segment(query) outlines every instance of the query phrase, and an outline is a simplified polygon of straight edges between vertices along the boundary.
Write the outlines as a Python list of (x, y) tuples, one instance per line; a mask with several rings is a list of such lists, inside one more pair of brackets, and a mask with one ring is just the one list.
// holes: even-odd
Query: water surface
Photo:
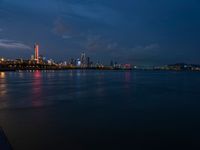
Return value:
[(180, 148), (196, 149), (200, 148), (199, 144), (200, 138), (200, 73), (186, 72), (169, 72), (135, 71), (87, 71), (76, 70), (72, 71), (46, 71), (24, 72), (0, 72), (0, 126), (2, 126), (7, 134), (9, 139), (15, 150), (32, 150), (75, 149), (79, 150), (86, 149), (156, 149), (182, 149)]

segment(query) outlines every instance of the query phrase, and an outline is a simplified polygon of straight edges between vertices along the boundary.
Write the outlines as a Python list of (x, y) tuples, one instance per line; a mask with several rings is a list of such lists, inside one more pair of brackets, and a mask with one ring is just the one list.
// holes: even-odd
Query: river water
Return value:
[(107, 149), (133, 149), (137, 150), (144, 149), (179, 149), (186, 148), (191, 149), (200, 148), (200, 74), (196, 72), (173, 72), (151, 71), (109, 71), (72, 70), (68, 71), (46, 71), (24, 72), (0, 72), (0, 125), (6, 133), (10, 142), (15, 150), (58, 150), (62, 149), (71, 150), (96, 149), (100, 150)]

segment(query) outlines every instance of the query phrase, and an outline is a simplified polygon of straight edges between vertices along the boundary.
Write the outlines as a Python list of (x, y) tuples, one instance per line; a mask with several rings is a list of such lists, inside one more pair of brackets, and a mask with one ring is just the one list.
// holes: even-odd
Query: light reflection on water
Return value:
[(6, 80), (5, 76), (6, 76), (5, 72), (0, 72), (0, 96), (4, 96), (7, 92), (6, 85)]
[[(11, 72), (7, 73), (3, 72), (0, 73), (0, 109), (5, 108), (19, 108), (34, 107), (32, 108), (40, 107), (57, 104), (61, 102), (74, 101), (81, 101), (86, 98), (89, 99), (102, 99), (107, 97), (116, 98), (117, 95), (127, 97), (130, 101), (141, 93), (141, 91), (147, 89), (153, 92), (148, 95), (154, 94), (155, 97), (158, 91), (161, 89), (164, 84), (168, 88), (176, 88), (176, 90), (187, 90), (184, 88), (191, 82), (186, 81), (187, 77), (187, 74), (181, 74), (179, 79), (177, 74), (170, 74), (176, 82), (172, 82), (173, 86), (168, 86), (167, 78), (160, 78), (160, 74), (152, 73), (148, 74), (151, 76), (144, 76), (144, 73), (127, 71), (123, 72), (96, 71), (74, 70), (69, 71), (49, 71), (19, 72)], [(178, 82), (182, 83), (184, 81), (185, 87), (181, 86), (180, 89), (176, 87), (179, 86)], [(155, 88), (160, 86), (157, 90)], [(158, 78), (154, 77), (158, 76)]]
[(42, 75), (41, 71), (35, 71), (33, 74), (32, 91), (31, 89), (32, 93), (30, 94), (32, 101), (31, 99), (32, 103), (32, 106), (35, 107), (41, 107), (43, 105), (42, 98)]
[(0, 72), (0, 110), (2, 108), (6, 108), (7, 107), (7, 103), (6, 99), (7, 95), (6, 96), (7, 92), (7, 88), (6, 77), (6, 73), (4, 72)]
[[(131, 149), (137, 149), (137, 146), (144, 145), (149, 142), (158, 146), (159, 139), (168, 139), (161, 146), (178, 141), (183, 143), (192, 139), (199, 139), (200, 102), (199, 101), (200, 95), (199, 91), (200, 79), (198, 73), (182, 73), (160, 72), (104, 71), (89, 71), (72, 70), (68, 71), (54, 71), (14, 72), (0, 73), (0, 126), (3, 126), (11, 142), (15, 146), (14, 148), (22, 150), (67, 149), (89, 149), (88, 146), (94, 145), (93, 149)], [(108, 148), (107, 145), (113, 146), (116, 148)], [(124, 148), (127, 144), (128, 148)]]
[(24, 71), (16, 72), (11, 72), (7, 73), (3, 72), (0, 75), (1, 82), (0, 87), (0, 109), (11, 108), (23, 108), (30, 107), (34, 108), (41, 107), (49, 105), (53, 105), (63, 101), (81, 100), (82, 98), (91, 97), (101, 97), (106, 95), (105, 87), (105, 74), (101, 72), (88, 72), (84, 70), (77, 70), (73, 71), (71, 70), (66, 72), (44, 71), (30, 71), (22, 72)]

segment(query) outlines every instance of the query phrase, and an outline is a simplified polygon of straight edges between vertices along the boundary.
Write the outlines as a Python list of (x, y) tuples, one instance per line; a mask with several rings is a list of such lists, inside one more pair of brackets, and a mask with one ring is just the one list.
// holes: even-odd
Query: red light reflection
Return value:
[(33, 107), (39, 107), (43, 106), (43, 103), (41, 98), (42, 92), (42, 76), (41, 71), (37, 70), (33, 73), (33, 80), (32, 95), (32, 103)]

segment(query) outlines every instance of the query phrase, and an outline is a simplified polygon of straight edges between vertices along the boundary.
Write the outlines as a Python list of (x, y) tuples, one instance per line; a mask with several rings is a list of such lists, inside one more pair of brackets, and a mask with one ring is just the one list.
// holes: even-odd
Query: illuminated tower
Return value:
[(39, 45), (37, 44), (34, 45), (35, 56), (35, 60), (38, 64), (39, 62)]

